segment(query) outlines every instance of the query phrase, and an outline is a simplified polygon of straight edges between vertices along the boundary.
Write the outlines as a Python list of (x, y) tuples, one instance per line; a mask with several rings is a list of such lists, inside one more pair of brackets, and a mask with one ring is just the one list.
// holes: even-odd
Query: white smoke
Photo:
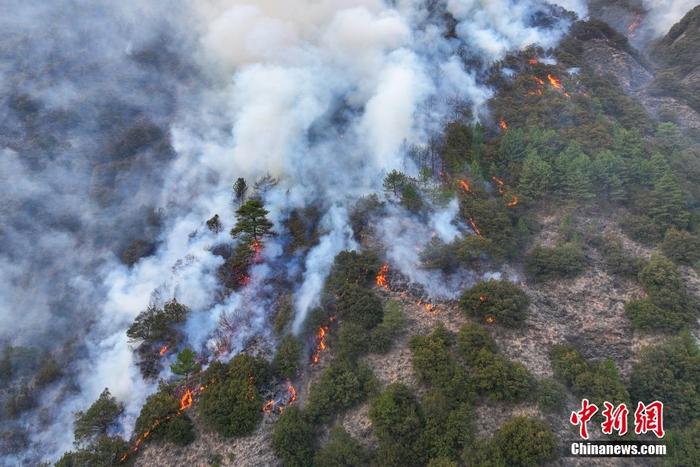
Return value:
[(665, 35), (670, 29), (675, 24), (687, 13), (696, 6), (700, 5), (697, 0), (643, 0), (644, 5), (648, 12), (644, 24), (648, 24), (652, 31), (653, 37), (659, 37)]
[[(380, 0), (211, 0), (186, 2), (181, 7), (189, 19), (186, 36), (195, 36), (192, 56), (196, 56), (202, 75), (201, 89), (183, 102), (170, 131), (177, 156), (165, 172), (158, 202), (167, 212), (157, 252), (129, 269), (108, 260), (100, 271), (106, 292), (95, 308), (95, 325), (90, 331), (85, 360), (79, 363), (80, 394), (68, 399), (52, 416), (56, 423), (34, 433), (33, 440), (51, 458), (70, 447), (70, 426), (73, 411), (87, 406), (106, 386), (127, 405), (125, 435), (153, 384), (142, 381), (124, 332), (135, 316), (153, 300), (164, 301), (174, 296), (194, 311), (185, 328), (191, 346), (207, 346), (222, 314), (240, 323), (231, 352), (240, 351), (249, 337), (269, 333), (269, 303), (258, 298), (270, 276), (282, 273), (271, 266), (282, 258), (283, 222), (293, 209), (313, 204), (321, 208), (322, 237), (297, 266), (281, 265), (304, 273), (296, 288), (294, 330), (299, 330), (309, 310), (318, 303), (318, 296), (336, 253), (356, 247), (348, 221), (348, 210), (360, 196), (381, 190), (382, 175), (393, 169), (417, 172), (405, 149), (425, 144), (450, 116), (455, 103), (472, 109), (475, 118), (482, 114), (492, 91), (478, 81), (483, 69), (468, 69), (461, 53), (465, 50), (481, 59), (484, 68), (510, 51), (536, 43), (552, 47), (565, 31), (569, 22), (553, 20), (553, 27), (539, 26), (534, 19), (537, 12), (551, 12), (543, 1), (447, 1), (447, 10), (457, 18), (457, 38), (448, 38), (443, 27), (420, 1), (400, 0), (393, 6)], [(250, 182), (269, 172), (280, 181), (263, 196), (280, 237), (267, 241), (263, 263), (252, 270), (250, 285), (220, 302), (215, 299), (219, 290), (215, 272), (223, 260), (210, 251), (212, 246), (227, 240), (227, 231), (232, 225), (231, 182), (242, 175)], [(453, 222), (458, 206), (454, 201), (423, 225), (395, 207), (379, 226), (388, 241), (388, 259), (416, 282), (443, 285), (435, 294), (453, 297), (459, 285), (420, 270), (417, 251), (434, 231), (445, 241), (454, 240), (460, 231)], [(202, 223), (217, 212), (226, 226), (222, 234), (214, 235)], [(139, 22), (138, 8), (126, 17)], [(582, 13), (580, 2), (564, 2)], [(0, 303), (5, 311), (18, 303)], [(165, 16), (171, 7), (161, 6)]]

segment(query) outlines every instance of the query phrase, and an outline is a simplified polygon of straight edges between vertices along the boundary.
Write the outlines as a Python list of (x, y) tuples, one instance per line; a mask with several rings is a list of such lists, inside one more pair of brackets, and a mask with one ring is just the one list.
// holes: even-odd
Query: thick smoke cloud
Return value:
[[(40, 9), (17, 1), (2, 21), (2, 94), (21, 98), (3, 102), (2, 111), (11, 117), (2, 133), (11, 136), (2, 142), (3, 203), (0, 302), (2, 317), (16, 323), (4, 339), (30, 340), (37, 322), (53, 332), (63, 319), (62, 335), (87, 319), (86, 335), (73, 367), (79, 389), (55, 404), (56, 391), (46, 393), (41, 403), (52, 408), (50, 420), (40, 420), (36, 414), (24, 418), (39, 455), (53, 457), (71, 446), (69, 427), (73, 411), (85, 408), (106, 386), (127, 405), (125, 436), (153, 383), (142, 381), (124, 331), (142, 308), (176, 297), (194, 311), (185, 328), (190, 346), (210, 348), (221, 317), (235, 321), (229, 356), (243, 349), (250, 337), (271, 335), (266, 321), (274, 297), (267, 280), (282, 271), (296, 272), (294, 326), (297, 331), (314, 305), (336, 253), (356, 247), (348, 222), (348, 211), (360, 196), (380, 191), (383, 175), (394, 168), (417, 174), (407, 148), (424, 145), (452, 115), (455, 103), (472, 108), (473, 119), (487, 115), (486, 102), (493, 92), (479, 82), (485, 67), (509, 51), (535, 43), (553, 46), (565, 31), (569, 21), (551, 18), (556, 11), (541, 1), (447, 1), (446, 8), (457, 19), (456, 38), (448, 35), (441, 15), (418, 1), (342, 0), (215, 0), (203, 1), (150, 3), (147, 9), (134, 3), (88, 7), (73, 1), (51, 2)], [(230, 183), (241, 175), (251, 182), (267, 173), (280, 182), (262, 194), (279, 236), (266, 244), (263, 263), (253, 268), (250, 285), (220, 301), (216, 271), (223, 261), (210, 248), (226, 241), (233, 222)], [(379, 226), (394, 243), (388, 246), (388, 259), (407, 272), (416, 272), (415, 245), (410, 243), (411, 232), (435, 232), (447, 241), (464, 232), (451, 223), (457, 206), (453, 201), (423, 226), (398, 209)], [(293, 209), (313, 205), (321, 210), (321, 241), (302, 258), (283, 257), (284, 221)], [(130, 268), (114, 258), (130, 237), (151, 237), (158, 248)], [(124, 141), (133, 141), (133, 123), (149, 124), (148, 143), (132, 151)], [(225, 229), (218, 236), (203, 227), (203, 220), (220, 213)], [(77, 122), (54, 127), (52, 111), (67, 110)], [(47, 147), (34, 140), (36, 127), (61, 141)], [(33, 106), (24, 93), (39, 102), (47, 121), (31, 122)], [(162, 209), (152, 228), (143, 227), (150, 208)], [(428, 284), (445, 279), (419, 274), (412, 279)], [(478, 57), (482, 65), (466, 67), (464, 57)], [(96, 177), (105, 163), (108, 178)]]
[(673, 25), (677, 22), (694, 7), (700, 4), (697, 0), (643, 0), (643, 4), (648, 11), (645, 21), (649, 26), (653, 37), (659, 37), (665, 35)]

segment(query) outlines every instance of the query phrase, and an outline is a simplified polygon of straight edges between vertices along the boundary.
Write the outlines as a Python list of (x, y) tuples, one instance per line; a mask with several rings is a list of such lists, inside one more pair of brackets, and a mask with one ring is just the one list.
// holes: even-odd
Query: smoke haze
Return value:
[[(127, 406), (122, 434), (128, 436), (138, 411), (156, 383), (142, 380), (124, 330), (149, 303), (160, 304), (174, 297), (193, 310), (184, 328), (189, 344), (198, 350), (211, 349), (222, 316), (237, 323), (227, 357), (241, 351), (253, 336), (272, 337), (268, 317), (276, 296), (268, 281), (277, 274), (293, 283), (296, 333), (317, 300), (336, 253), (357, 248), (347, 216), (359, 196), (381, 191), (382, 177), (393, 168), (418, 175), (407, 150), (425, 146), (460, 106), (471, 109), (471, 119), (488, 118), (486, 103), (493, 92), (481, 82), (487, 66), (511, 51), (535, 44), (554, 47), (571, 22), (562, 9), (538, 0), (458, 1), (437, 2), (360, 0), (212, 1), (136, 2), (91, 6), (79, 1), (60, 0), (39, 6), (12, 0), (1, 20), (0, 73), (3, 99), (0, 150), (0, 221), (0, 318), (13, 324), (0, 330), (3, 343), (57, 347), (73, 337), (81, 343), (73, 357), (74, 391), (60, 383), (41, 394), (40, 407), (50, 408), (48, 418), (35, 411), (10, 427), (29, 431), (31, 444), (27, 451), (7, 457), (7, 464), (42, 458), (53, 459), (71, 446), (73, 413), (88, 406), (106, 386)], [(279, 235), (266, 243), (262, 263), (253, 268), (249, 285), (223, 299), (215, 270), (224, 262), (211, 248), (230, 241), (228, 233), (234, 221), (230, 184), (239, 176), (252, 182), (269, 173), (279, 182), (261, 193)], [(454, 201), (437, 207), (428, 221), (413, 218), (401, 208), (394, 208), (378, 228), (388, 240), (386, 259), (413, 279), (448, 297), (444, 278), (419, 271), (415, 240), (435, 233), (446, 242), (469, 232), (453, 222), (458, 206)], [(320, 242), (303, 256), (286, 257), (284, 222), (293, 210), (311, 205), (320, 209)], [(146, 255), (130, 267), (118, 259), (135, 238), (147, 245)], [(225, 228), (216, 235), (203, 222), (219, 213)], [(583, 2), (562, 1), (561, 6), (585, 15)], [(455, 17), (454, 35), (449, 33), (443, 12)]]

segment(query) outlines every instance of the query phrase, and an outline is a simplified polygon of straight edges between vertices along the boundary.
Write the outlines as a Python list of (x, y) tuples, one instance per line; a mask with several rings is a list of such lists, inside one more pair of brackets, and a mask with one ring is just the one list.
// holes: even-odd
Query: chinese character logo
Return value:
[[(634, 432), (639, 435), (651, 432), (658, 438), (663, 438), (665, 434), (663, 423), (663, 402), (655, 401), (648, 404), (639, 401), (634, 414)], [(605, 400), (603, 410), (601, 414), (604, 419), (601, 424), (601, 430), (603, 434), (610, 435), (616, 432), (620, 437), (628, 433), (628, 422), (629, 410), (624, 402), (617, 406)], [(590, 403), (588, 399), (583, 399), (580, 410), (571, 412), (570, 419), (571, 424), (579, 427), (580, 438), (589, 439), (588, 423), (599, 410), (595, 404)]]

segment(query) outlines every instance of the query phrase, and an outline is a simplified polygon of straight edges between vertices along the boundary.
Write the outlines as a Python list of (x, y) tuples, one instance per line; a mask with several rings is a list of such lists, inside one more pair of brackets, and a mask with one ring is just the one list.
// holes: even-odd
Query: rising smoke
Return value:
[[(240, 352), (252, 336), (271, 336), (267, 319), (274, 296), (267, 279), (283, 273), (296, 282), (294, 330), (299, 331), (309, 309), (316, 305), (321, 287), (337, 252), (357, 248), (347, 216), (358, 197), (380, 191), (382, 177), (393, 168), (417, 175), (407, 149), (426, 145), (458, 106), (471, 108), (471, 118), (488, 117), (485, 105), (492, 92), (480, 81), (487, 66), (510, 51), (534, 44), (554, 46), (571, 22), (560, 9), (538, 0), (456, 1), (438, 2), (359, 0), (230, 0), (151, 2), (146, 10), (135, 1), (99, 7), (65, 0), (40, 7), (17, 1), (4, 10), (0, 72), (4, 94), (1, 168), (3, 196), (0, 313), (11, 329), (3, 329), (2, 340), (13, 344), (78, 337), (83, 343), (70, 370), (76, 376), (77, 392), (54, 388), (45, 392), (40, 402), (51, 414), (41, 420), (38, 411), (21, 422), (31, 435), (31, 448), (8, 461), (56, 456), (71, 446), (70, 424), (73, 412), (87, 406), (106, 387), (128, 406), (123, 425), (126, 436), (141, 405), (154, 383), (142, 380), (124, 331), (145, 306), (175, 297), (194, 311), (185, 328), (189, 344), (199, 349), (211, 346), (221, 315), (237, 322), (228, 355)], [(210, 249), (226, 241), (233, 222), (230, 183), (241, 175), (251, 181), (268, 173), (280, 181), (262, 194), (279, 236), (266, 244), (263, 263), (254, 267), (248, 287), (221, 300), (215, 271), (224, 261)], [(443, 279), (416, 272), (415, 242), (410, 242), (412, 228), (433, 232), (448, 241), (468, 230), (452, 223), (457, 208), (454, 202), (439, 208), (426, 226), (396, 207), (379, 228), (395, 242), (387, 246), (388, 259), (426, 285)], [(321, 211), (320, 241), (305, 257), (284, 257), (284, 221), (294, 209), (314, 205)], [(152, 252), (129, 268), (116, 258), (134, 237), (152, 241)], [(223, 233), (210, 233), (202, 223), (217, 212), (225, 223)], [(562, 6), (584, 14), (583, 4), (566, 0)], [(457, 20), (452, 27), (443, 20), (447, 12)], [(144, 144), (130, 148), (136, 134)]]

